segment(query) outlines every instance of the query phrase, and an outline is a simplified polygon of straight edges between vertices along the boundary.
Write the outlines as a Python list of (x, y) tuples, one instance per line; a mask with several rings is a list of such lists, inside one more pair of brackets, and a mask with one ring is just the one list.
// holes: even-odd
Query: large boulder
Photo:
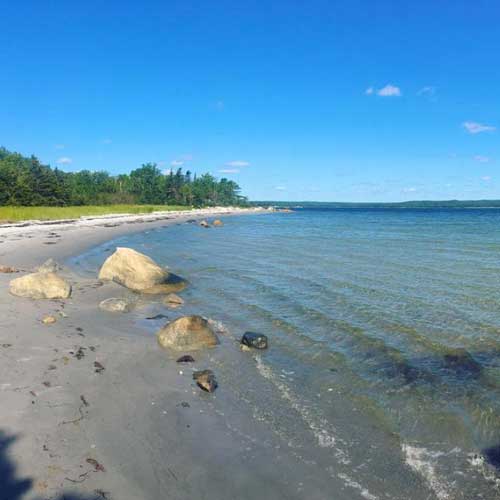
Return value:
[(151, 258), (132, 249), (128, 248), (118, 247), (112, 255), (108, 257), (101, 268), (99, 275), (99, 279), (113, 281), (132, 290), (140, 292), (146, 292), (150, 289), (157, 288), (168, 280), (169, 275), (168, 271), (156, 264)]
[(167, 324), (157, 332), (158, 343), (163, 347), (170, 348), (176, 350), (182, 350), (186, 351), (197, 350), (209, 347), (215, 347), (218, 343), (218, 338), (207, 320), (199, 316), (185, 316)]
[(10, 282), (10, 293), (17, 296), (38, 299), (63, 299), (68, 298), (71, 294), (71, 285), (62, 278), (56, 274), (51, 272), (37, 272), (20, 277), (15, 279)]

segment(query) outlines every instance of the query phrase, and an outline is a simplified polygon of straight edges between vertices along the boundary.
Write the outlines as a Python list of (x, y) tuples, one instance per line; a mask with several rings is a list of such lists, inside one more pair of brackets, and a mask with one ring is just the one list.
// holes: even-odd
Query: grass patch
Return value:
[(83, 216), (95, 216), (111, 214), (149, 214), (156, 211), (167, 211), (190, 210), (191, 207), (167, 205), (104, 205), (102, 206), (76, 206), (54, 207), (44, 207), (6, 206), (0, 207), (0, 223), (12, 222), (30, 220), (47, 220), (70, 219), (76, 219)]

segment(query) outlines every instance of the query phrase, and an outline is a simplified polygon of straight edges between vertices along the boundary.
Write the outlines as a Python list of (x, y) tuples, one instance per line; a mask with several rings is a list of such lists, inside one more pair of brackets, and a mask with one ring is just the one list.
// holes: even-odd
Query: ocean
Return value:
[[(212, 318), (224, 326), (228, 337), (236, 342), (246, 330), (267, 334), (270, 345), (268, 350), (248, 355), (238, 386), (240, 404), (251, 409), (254, 418), (266, 424), (291, 453), (349, 490), (349, 498), (383, 499), (500, 499), (500, 210), (494, 209), (299, 209), (294, 212), (224, 217), (224, 227), (206, 229), (190, 222), (127, 236), (97, 247), (71, 260), (80, 273), (93, 276), (115, 246), (129, 246), (146, 254), (190, 282), (183, 294), (187, 306), (174, 312), (164, 311), (170, 318), (193, 312)], [(236, 367), (217, 366), (222, 381), (237, 377)], [(158, 325), (143, 320), (145, 335), (153, 334)]]

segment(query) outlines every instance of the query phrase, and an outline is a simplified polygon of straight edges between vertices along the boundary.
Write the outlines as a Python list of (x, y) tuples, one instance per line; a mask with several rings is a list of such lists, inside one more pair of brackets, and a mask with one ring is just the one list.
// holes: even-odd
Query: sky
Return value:
[(162, 170), (181, 167), (199, 173), (207, 172), (235, 180), (252, 200), (393, 201), (423, 199), (500, 199), (500, 3), (495, 0), (422, 0), (418, 2), (351, 0), (190, 1), (28, 1), (3, 3), (0, 37), (0, 145), (17, 152), (36, 155), (43, 162), (69, 171), (105, 169), (114, 174), (128, 172), (147, 162), (156, 162)]

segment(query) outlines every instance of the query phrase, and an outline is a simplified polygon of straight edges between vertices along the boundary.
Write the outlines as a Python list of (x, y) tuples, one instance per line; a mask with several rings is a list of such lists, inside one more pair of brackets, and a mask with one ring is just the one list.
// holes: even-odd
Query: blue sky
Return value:
[(463, 199), (500, 198), (500, 4), (494, 0), (392, 1), (247, 0), (132, 2), (74, 2), (49, 1), (3, 2), (0, 38), (0, 143), (9, 149), (36, 155), (43, 161), (68, 170), (105, 169), (113, 173), (127, 172), (145, 162), (156, 162), (164, 169), (180, 166), (200, 173), (206, 171), (236, 180), (251, 199), (350, 201), (391, 201), (417, 199)]

